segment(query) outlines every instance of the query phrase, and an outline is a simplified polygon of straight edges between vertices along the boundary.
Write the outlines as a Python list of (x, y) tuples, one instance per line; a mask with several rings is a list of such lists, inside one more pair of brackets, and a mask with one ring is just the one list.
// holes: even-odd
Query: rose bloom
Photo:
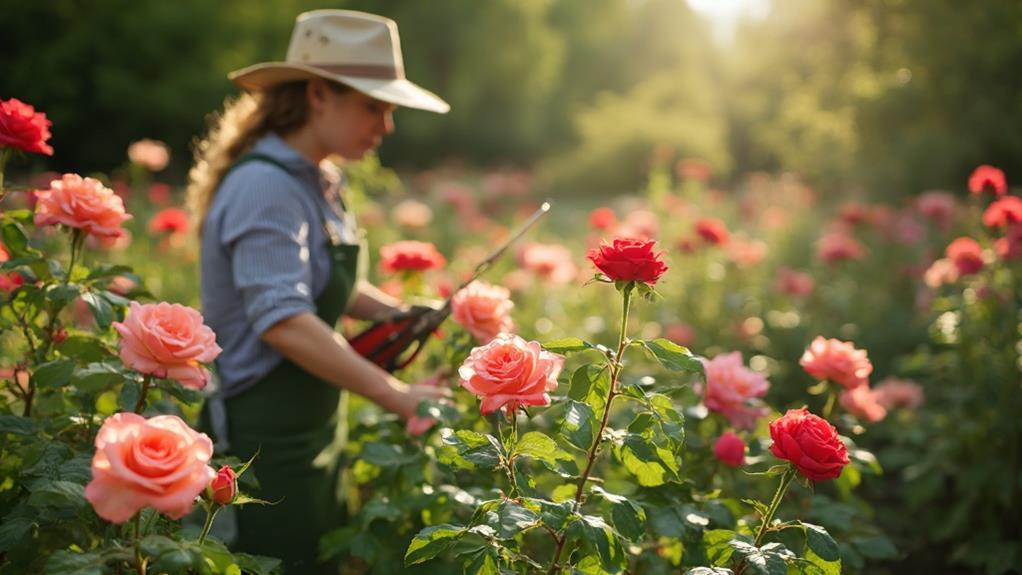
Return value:
[(958, 280), (960, 276), (958, 266), (948, 258), (942, 258), (933, 262), (930, 266), (924, 273), (923, 278), (925, 285), (933, 289), (936, 289), (944, 285), (952, 284)]
[(700, 182), (708, 182), (712, 173), (712, 167), (708, 161), (698, 158), (682, 158), (675, 164), (675, 170), (678, 177), (684, 180), (692, 180)]
[(53, 156), (53, 148), (45, 142), (51, 138), (50, 128), (52, 123), (42, 112), (36, 112), (34, 107), (14, 98), (4, 101), (0, 100), (0, 148), (9, 147), (32, 153), (36, 153)]
[(765, 408), (758, 404), (758, 399), (764, 396), (771, 386), (764, 376), (744, 366), (741, 352), (736, 351), (718, 355), (710, 360), (702, 359), (705, 371), (705, 389), (701, 383), (696, 383), (695, 392), (704, 395), (704, 402), (708, 410), (723, 414), (730, 421), (732, 425), (741, 429), (753, 429), (757, 419), (766, 413)]
[(998, 257), (1004, 260), (1014, 260), (1022, 258), (1022, 225), (1014, 225), (1009, 227), (1005, 236), (996, 240), (994, 245), (995, 251)]
[(169, 162), (170, 158), (169, 148), (164, 142), (148, 139), (142, 139), (131, 144), (128, 149), (128, 157), (131, 162), (142, 166), (148, 170), (153, 172), (157, 172), (165, 169)]
[(727, 244), (729, 237), (729, 233), (723, 221), (715, 218), (701, 218), (695, 222), (694, 227), (695, 232), (704, 240), (709, 243), (719, 246)]
[(134, 413), (118, 413), (106, 419), (95, 438), (95, 452), (92, 462), (92, 479), (85, 489), (85, 496), (100, 517), (114, 523), (124, 523), (144, 507), (151, 507), (176, 520), (191, 512), (196, 498), (217, 474), (208, 464), (212, 455), (213, 447), (209, 437), (193, 430), (178, 417), (173, 415), (162, 415), (146, 419)]
[(976, 194), (980, 194), (989, 189), (996, 195), (1000, 196), (1004, 195), (1007, 191), (1006, 177), (1003, 171), (995, 167), (988, 165), (981, 165), (974, 170), (970, 176), (968, 182), (968, 187), (971, 193)]
[(927, 191), (920, 195), (916, 202), (916, 208), (923, 216), (934, 222), (937, 227), (943, 230), (947, 230), (950, 226), (956, 209), (956, 201), (954, 197), (951, 193), (943, 191)]
[(802, 475), (811, 480), (816, 481), (834, 479), (840, 476), (843, 469), (849, 462), (847, 449), (838, 436), (835, 428), (827, 421), (811, 413), (805, 408), (788, 410), (785, 414), (770, 424), (770, 434), (773, 441), (770, 450), (776, 457), (791, 462)]
[(227, 505), (234, 501), (237, 494), (237, 476), (231, 467), (227, 465), (223, 465), (217, 472), (215, 476), (208, 485), (207, 495), (209, 499), (221, 505)]
[(422, 202), (414, 199), (405, 199), (394, 206), (391, 213), (392, 220), (399, 226), (412, 229), (420, 229), (425, 227), (433, 220), (433, 213), (431, 208)]
[(514, 306), (508, 289), (476, 280), (454, 295), (451, 301), (453, 319), (481, 342), (488, 342), (500, 333), (513, 331), (514, 325), (509, 312)]
[(678, 322), (667, 325), (664, 329), (664, 336), (669, 340), (681, 346), (690, 347), (695, 340), (695, 330), (689, 325), (681, 322)]
[(977, 273), (983, 269), (984, 265), (981, 247), (974, 239), (966, 237), (960, 237), (951, 242), (946, 249), (947, 258), (954, 263), (961, 275), (968, 275)]
[(990, 204), (985, 211), (983, 215), (983, 223), (989, 227), (1000, 227), (1005, 228), (1011, 225), (1022, 222), (1022, 198), (1014, 196), (1005, 196)]
[(817, 246), (817, 255), (824, 262), (831, 265), (848, 260), (860, 260), (865, 256), (866, 250), (858, 241), (845, 231), (831, 231), (823, 235), (819, 240)]
[(118, 275), (111, 279), (107, 287), (108, 291), (112, 292), (119, 295), (125, 296), (136, 288), (138, 284), (131, 278), (122, 275)]
[(617, 224), (617, 218), (615, 213), (611, 208), (605, 207), (600, 207), (592, 211), (589, 215), (589, 224), (593, 229), (598, 230), (605, 231), (613, 229)]
[(187, 212), (179, 208), (171, 207), (162, 210), (155, 215), (149, 222), (148, 228), (151, 234), (174, 233), (182, 233), (187, 232), (189, 225), (189, 218)]
[(0, 291), (6, 292), (10, 292), (16, 289), (20, 286), (24, 284), (24, 279), (18, 272), (10, 272), (6, 274), (0, 273)]
[(447, 184), (440, 189), (438, 194), (441, 202), (448, 204), (454, 207), (461, 217), (476, 213), (476, 200), (472, 191), (468, 188), (459, 184)]
[(52, 181), (49, 190), (34, 191), (37, 200), (34, 221), (37, 226), (62, 224), (72, 228), (80, 229), (89, 234), (97, 236), (114, 237), (123, 235), (122, 223), (132, 217), (125, 213), (123, 201), (99, 181), (91, 178), (84, 178), (75, 174), (64, 174), (61, 179)]
[(826, 339), (821, 336), (817, 336), (805, 351), (800, 360), (800, 364), (809, 375), (820, 380), (828, 380), (833, 381), (848, 389), (863, 385), (868, 385), (868, 377), (872, 373), (873, 367), (867, 356), (867, 351), (858, 349), (850, 342), (845, 342), (835, 339)]
[(914, 409), (919, 407), (925, 402), (925, 395), (922, 386), (912, 380), (902, 379), (894, 377), (888, 377), (878, 383), (874, 390), (879, 402), (888, 409), (901, 408)]
[(564, 360), (562, 356), (545, 351), (537, 341), (528, 342), (520, 337), (509, 334), (500, 334), (486, 345), (474, 348), (458, 371), (463, 387), (482, 398), (480, 410), (484, 416), (506, 406), (509, 415), (523, 405), (539, 406), (550, 404), (549, 392), (557, 388), (557, 378), (563, 366)]
[(839, 402), (849, 413), (866, 422), (873, 423), (880, 421), (886, 417), (887, 411), (880, 401), (879, 395), (867, 385), (862, 385), (854, 388), (843, 390), (840, 395)]
[(871, 215), (870, 207), (855, 201), (844, 203), (839, 209), (839, 219), (849, 225), (857, 225), (869, 222)]
[(141, 373), (178, 381), (183, 386), (198, 389), (204, 388), (209, 378), (209, 372), (199, 364), (212, 362), (222, 351), (216, 342), (214, 332), (204, 324), (201, 314), (196, 310), (183, 305), (163, 302), (156, 304), (141, 304), (133, 301), (130, 305), (128, 316), (124, 322), (114, 322), (113, 326), (121, 336), (119, 356), (125, 365)]
[(743, 465), (745, 456), (746, 446), (745, 442), (733, 432), (729, 431), (718, 438), (714, 445), (714, 453), (718, 460), (731, 467), (739, 467)]
[(535, 272), (539, 276), (551, 283), (561, 285), (571, 283), (578, 274), (578, 270), (572, 260), (572, 252), (566, 247), (560, 244), (528, 243), (518, 251), (518, 259), (522, 268)]
[(746, 267), (755, 265), (761, 262), (766, 256), (768, 252), (768, 248), (766, 243), (760, 240), (753, 240), (747, 241), (737, 238), (733, 238), (728, 245), (727, 250), (728, 256), (731, 261), (740, 267)]
[(441, 267), (445, 265), (446, 261), (433, 244), (428, 242), (405, 240), (380, 247), (381, 269), (386, 272), (409, 271), (422, 271)]
[(649, 241), (621, 238), (615, 238), (611, 244), (604, 243), (597, 249), (590, 250), (587, 256), (593, 263), (597, 269), (610, 279), (616, 281), (638, 281), (653, 285), (668, 268), (662, 260), (663, 252), (653, 252), (654, 240)]
[(811, 295), (815, 288), (815, 281), (809, 273), (796, 270), (783, 266), (777, 270), (775, 282), (775, 289), (781, 293), (789, 296), (798, 297), (807, 297)]
[(617, 231), (618, 236), (626, 237), (635, 239), (646, 240), (652, 239), (658, 235), (659, 227), (659, 223), (656, 214), (648, 210), (634, 210), (627, 213), (625, 217)]

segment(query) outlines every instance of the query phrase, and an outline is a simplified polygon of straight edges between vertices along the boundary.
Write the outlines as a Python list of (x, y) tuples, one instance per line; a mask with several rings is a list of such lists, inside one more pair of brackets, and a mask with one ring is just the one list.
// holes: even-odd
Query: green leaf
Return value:
[(519, 439), (516, 450), (517, 454), (528, 456), (541, 462), (550, 470), (561, 473), (576, 474), (578, 470), (573, 457), (568, 453), (559, 447), (553, 439), (539, 431), (532, 431), (525, 434)]
[(564, 354), (572, 353), (594, 348), (592, 344), (579, 338), (571, 337), (548, 341), (541, 344), (544, 349), (553, 353)]
[(71, 335), (56, 347), (62, 354), (68, 357), (74, 357), (80, 362), (84, 363), (88, 362), (93, 363), (99, 362), (116, 357), (108, 350), (100, 339), (90, 334), (84, 335)]
[(805, 550), (804, 561), (815, 567), (809, 571), (812, 575), (841, 575), (842, 567), (841, 559), (834, 561), (828, 561), (822, 558), (810, 548)]
[(13, 257), (18, 257), (28, 255), (28, 248), (29, 242), (28, 237), (21, 225), (13, 221), (5, 221), (2, 226), (2, 239), (8, 253)]
[(693, 373), (705, 375), (703, 363), (686, 348), (664, 338), (658, 338), (651, 341), (642, 341), (644, 346), (659, 362), (664, 367), (673, 371)]
[(84, 368), (78, 370), (73, 374), (71, 382), (75, 388), (87, 393), (96, 394), (115, 387), (124, 382), (127, 377), (123, 372), (113, 365), (108, 363), (95, 362), (88, 365)]
[(471, 560), (466, 562), (464, 572), (465, 575), (499, 575), (498, 559), (496, 550), (492, 547), (488, 547), (476, 553), (475, 553)]
[(607, 492), (603, 488), (596, 486), (591, 490), (612, 504), (611, 517), (614, 526), (620, 534), (634, 542), (638, 542), (642, 540), (645, 534), (646, 526), (646, 515), (643, 508), (625, 497)]
[(14, 547), (28, 535), (35, 524), (37, 516), (37, 511), (31, 508), (26, 502), (22, 501), (9, 513), (0, 522), (0, 553), (6, 552)]
[(713, 565), (718, 566), (728, 565), (734, 552), (734, 548), (729, 543), (738, 536), (734, 530), (715, 529), (704, 532), (702, 542), (706, 557), (710, 560)]
[(762, 575), (787, 575), (788, 570), (785, 556), (794, 557), (792, 553), (777, 543), (768, 544), (759, 549), (753, 545), (737, 539), (733, 539), (729, 543), (734, 550), (734, 555), (744, 562), (747, 568), (744, 572)]
[(812, 550), (822, 559), (829, 562), (839, 560), (840, 556), (839, 548), (834, 540), (828, 532), (821, 526), (804, 522), (800, 524), (805, 528), (807, 547)]
[(46, 481), (34, 487), (28, 499), (28, 503), (34, 507), (40, 508), (45, 507), (60, 507), (83, 508), (88, 505), (84, 495), (84, 485), (67, 481)]
[(12, 415), (0, 415), (0, 433), (11, 433), (21, 435), (33, 436), (36, 432), (36, 424), (31, 418)]
[(656, 445), (643, 435), (632, 433), (628, 433), (620, 446), (615, 449), (615, 454), (629, 472), (637, 478), (640, 485), (648, 487), (652, 487), (664, 484), (668, 480), (678, 480), (679, 466), (673, 453)]
[(450, 547), (467, 532), (463, 526), (448, 524), (442, 524), (427, 527), (423, 529), (414, 537), (405, 554), (405, 567), (432, 559)]
[(441, 463), (462, 469), (495, 469), (501, 462), (502, 448), (499, 441), (494, 437), (467, 430), (460, 430), (456, 432), (446, 427), (440, 431), (442, 441), (445, 445), (439, 450), (438, 458)]
[(282, 561), (276, 558), (240, 553), (233, 553), (232, 555), (243, 572), (247, 574), (258, 575), (268, 575), (280, 572)]
[(45, 292), (45, 296), (47, 300), (54, 304), (55, 308), (59, 310), (70, 303), (79, 296), (81, 289), (79, 285), (75, 284), (59, 284), (48, 286)]
[(102, 278), (112, 277), (120, 275), (130, 274), (134, 271), (130, 266), (105, 263), (97, 266), (91, 269), (87, 279), (92, 280)]
[(766, 516), (769, 510), (767, 505), (757, 500), (747, 499), (742, 499), (741, 501), (753, 507), (757, 512), (761, 518)]
[(624, 551), (620, 541), (611, 527), (601, 517), (588, 515), (580, 515), (580, 520), (573, 523), (569, 528), (569, 535), (578, 540), (583, 549), (596, 552), (604, 569), (612, 573), (620, 571), (625, 565), (626, 559)]
[(134, 411), (141, 394), (141, 388), (139, 384), (132, 379), (126, 379), (118, 397), (118, 404), (123, 411)]
[(99, 294), (94, 292), (85, 292), (80, 296), (90, 309), (98, 327), (104, 330), (110, 327), (113, 320), (113, 310), (109, 302)]
[(881, 475), (883, 470), (875, 455), (869, 451), (861, 449), (853, 449), (848, 451), (848, 455), (851, 461), (855, 462), (860, 468), (868, 471), (876, 475)]
[(70, 383), (75, 364), (72, 360), (66, 359), (62, 359), (45, 363), (37, 367), (32, 374), (32, 380), (36, 387), (40, 389), (54, 389), (62, 387)]
[(583, 451), (588, 451), (592, 445), (595, 438), (596, 429), (595, 422), (595, 415), (592, 408), (588, 404), (568, 399), (566, 409), (561, 423), (560, 434), (573, 446)]
[(178, 382), (173, 380), (160, 380), (155, 387), (166, 392), (186, 404), (198, 404), (203, 400), (204, 395), (202, 390), (194, 389), (185, 387)]
[(753, 476), (757, 476), (770, 477), (782, 475), (787, 471), (790, 465), (786, 463), (772, 466), (766, 470), (758, 472), (743, 470), (746, 475)]
[(898, 554), (897, 550), (893, 544), (887, 537), (881, 536), (873, 536), (871, 537), (860, 537), (850, 539), (853, 546), (864, 556), (868, 558), (882, 560), (897, 558)]
[(151, 559), (150, 570), (155, 573), (189, 573), (191, 569), (198, 569), (205, 564), (201, 548), (188, 542), (178, 541), (162, 535), (149, 535), (141, 539), (140, 546), (144, 554)]
[(523, 532), (537, 525), (540, 521), (539, 515), (525, 507), (511, 500), (502, 500), (495, 510), (486, 513), (487, 519), (486, 523), (497, 530), (496, 536), (501, 539), (511, 539)]
[(602, 415), (610, 391), (611, 383), (609, 370), (606, 365), (600, 365), (588, 364), (580, 367), (573, 372), (568, 395), (570, 399), (587, 404), (591, 407), (594, 413)]
[(45, 574), (50, 575), (106, 575), (105, 564), (106, 562), (102, 554), (92, 552), (86, 553), (78, 553), (62, 550), (50, 556), (45, 565)]

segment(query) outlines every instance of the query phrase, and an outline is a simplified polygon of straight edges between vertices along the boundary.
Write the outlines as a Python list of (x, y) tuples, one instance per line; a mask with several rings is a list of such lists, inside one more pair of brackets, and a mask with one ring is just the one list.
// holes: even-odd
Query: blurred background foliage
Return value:
[(954, 188), (977, 163), (995, 164), (1014, 174), (1022, 167), (1022, 97), (1022, 4), (1016, 0), (989, 0), (965, 3), (948, 0), (771, 0), (764, 14), (737, 22), (730, 34), (714, 36), (709, 23), (682, 0), (317, 0), (179, 0), (171, 3), (148, 0), (0, 0), (3, 28), (0, 38), (0, 98), (17, 97), (33, 103), (54, 121), (56, 156), (35, 168), (106, 170), (121, 163), (129, 141), (158, 136), (174, 149), (171, 176), (183, 182), (191, 141), (204, 131), (205, 118), (235, 91), (224, 74), (249, 63), (283, 58), (295, 14), (308, 9), (332, 7), (366, 10), (392, 17), (399, 22), (409, 76), (448, 99), (454, 107), (447, 117), (402, 110), (397, 117), (399, 129), (380, 151), (385, 165), (415, 170), (451, 161), (483, 168), (511, 165), (536, 169), (538, 184), (558, 194), (616, 193), (642, 184), (653, 149), (708, 160), (722, 185), (751, 170), (798, 171), (823, 190), (854, 187), (874, 197), (890, 197), (936, 187)]

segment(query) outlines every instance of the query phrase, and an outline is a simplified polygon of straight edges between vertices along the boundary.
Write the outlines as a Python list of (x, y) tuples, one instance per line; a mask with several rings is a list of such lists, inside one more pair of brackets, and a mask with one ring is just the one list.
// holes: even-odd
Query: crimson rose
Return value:
[(807, 478), (816, 481), (834, 479), (840, 476), (844, 466), (849, 463), (846, 447), (838, 437), (836, 429), (827, 421), (811, 413), (805, 408), (788, 410), (782, 417), (770, 423), (770, 434), (773, 441), (770, 450), (776, 457), (789, 461)]
[(610, 245), (604, 243), (597, 249), (590, 250), (587, 256), (599, 270), (610, 279), (616, 281), (640, 281), (651, 285), (656, 283), (659, 278), (669, 268), (662, 260), (663, 252), (653, 252), (655, 241), (624, 238), (615, 238)]

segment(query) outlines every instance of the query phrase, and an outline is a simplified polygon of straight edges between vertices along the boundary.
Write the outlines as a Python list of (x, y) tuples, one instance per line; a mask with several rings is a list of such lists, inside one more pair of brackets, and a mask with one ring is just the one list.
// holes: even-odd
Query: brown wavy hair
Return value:
[[(194, 145), (194, 164), (189, 173), (189, 182), (187, 190), (187, 206), (196, 224), (194, 228), (201, 235), (202, 225), (211, 202), (222, 180), (233, 164), (254, 145), (258, 139), (271, 132), (285, 136), (303, 127), (309, 118), (309, 108), (306, 93), (308, 80), (280, 84), (260, 92), (246, 93), (225, 102), (223, 111), (210, 116), (208, 134)], [(341, 84), (327, 81), (327, 85), (333, 92), (340, 93), (352, 89)]]

